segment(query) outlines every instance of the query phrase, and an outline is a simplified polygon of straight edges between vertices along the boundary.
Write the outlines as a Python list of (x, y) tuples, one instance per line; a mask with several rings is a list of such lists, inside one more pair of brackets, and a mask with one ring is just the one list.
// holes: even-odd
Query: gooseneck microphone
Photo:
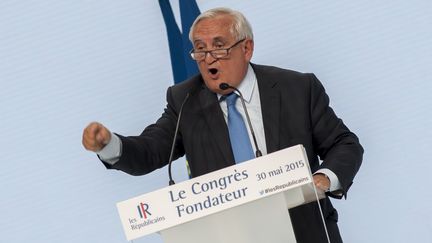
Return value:
[(169, 185), (174, 185), (175, 183), (172, 177), (171, 167), (172, 163), (173, 155), (175, 147), (175, 145), (178, 133), (179, 126), (183, 109), (184, 106), (188, 99), (190, 95), (190, 91), (189, 93), (187, 93), (181, 105), (176, 124), (176, 127), (173, 140), (171, 147), (170, 158), (169, 156), (168, 165), (169, 181)]
[(248, 112), (246, 108), (245, 102), (242, 94), (238, 89), (226, 83), (221, 83), (219, 86), (220, 89), (224, 90), (231, 89), (236, 91), (239, 95), (240, 96), (243, 109), (244, 109), (247, 120), (250, 130), (254, 143), (256, 151), (255, 153), (257, 158), (262, 156), (262, 153), (259, 148), (257, 142), (256, 138), (251, 122)]

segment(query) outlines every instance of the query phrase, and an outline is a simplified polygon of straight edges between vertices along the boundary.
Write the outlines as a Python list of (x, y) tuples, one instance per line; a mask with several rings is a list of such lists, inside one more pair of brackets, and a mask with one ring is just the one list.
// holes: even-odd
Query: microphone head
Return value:
[(222, 90), (226, 90), (230, 88), (230, 85), (226, 83), (221, 83), (219, 86), (220, 89)]

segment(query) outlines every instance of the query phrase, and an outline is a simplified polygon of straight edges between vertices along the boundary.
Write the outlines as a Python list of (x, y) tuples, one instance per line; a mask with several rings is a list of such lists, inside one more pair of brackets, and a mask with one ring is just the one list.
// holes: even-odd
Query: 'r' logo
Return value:
[(149, 209), (149, 205), (145, 203), (141, 203), (137, 206), (139, 214), (141, 218), (147, 219), (148, 216), (151, 215), (151, 214), (148, 209)]

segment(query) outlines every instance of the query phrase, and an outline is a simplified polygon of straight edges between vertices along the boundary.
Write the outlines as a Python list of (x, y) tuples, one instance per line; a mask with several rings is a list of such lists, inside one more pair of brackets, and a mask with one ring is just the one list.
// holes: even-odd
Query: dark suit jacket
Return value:
[[(363, 151), (356, 135), (351, 132), (335, 114), (329, 106), (329, 99), (322, 85), (313, 74), (305, 74), (273, 67), (252, 64), (258, 83), (267, 149), (268, 153), (302, 143), (306, 149), (311, 168), (313, 172), (321, 168), (328, 168), (336, 174), (342, 186), (342, 193), (346, 194), (361, 164)], [(147, 127), (140, 136), (125, 137), (119, 135), (122, 142), (122, 155), (119, 161), (112, 166), (105, 164), (109, 168), (118, 169), (133, 175), (142, 175), (167, 165), (178, 113), (181, 105), (187, 94), (191, 93), (184, 107), (175, 148), (174, 159), (186, 154), (193, 177), (204, 174), (235, 164), (228, 133), (228, 129), (216, 95), (206, 88), (200, 74), (190, 79), (169, 88), (167, 92), (167, 106), (164, 112), (157, 122)], [(322, 235), (313, 233), (313, 227), (321, 227), (307, 220), (308, 215), (316, 214), (316, 207), (303, 206), (290, 212), (293, 221), (299, 221), (294, 224), (298, 242), (321, 242)], [(332, 242), (339, 242), (339, 235), (336, 224), (337, 218), (337, 213), (327, 198), (321, 202)], [(320, 166), (318, 156), (324, 161)]]

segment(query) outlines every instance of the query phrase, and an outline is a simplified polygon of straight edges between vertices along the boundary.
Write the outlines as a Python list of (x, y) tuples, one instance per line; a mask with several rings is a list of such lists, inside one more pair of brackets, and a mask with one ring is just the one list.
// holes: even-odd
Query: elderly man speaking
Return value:
[[(225, 8), (215, 8), (202, 13), (192, 25), (189, 36), (193, 46), (191, 57), (198, 63), (200, 74), (167, 89), (167, 105), (161, 117), (153, 124), (149, 126), (138, 136), (124, 136), (112, 133), (100, 123), (92, 122), (84, 129), (82, 143), (86, 149), (97, 153), (108, 169), (117, 169), (133, 175), (143, 175), (168, 164), (180, 109), (184, 106), (181, 119), (178, 125), (178, 134), (173, 152), (174, 159), (185, 155), (189, 163), (191, 175), (195, 177), (254, 158), (254, 139), (246, 122), (245, 112), (234, 88), (239, 90), (243, 95), (256, 137), (257, 146), (262, 154), (268, 154), (300, 143), (306, 148), (307, 154), (314, 177), (314, 184), (329, 196), (340, 198), (346, 194), (361, 164), (363, 149), (356, 135), (349, 130), (329, 106), (329, 99), (321, 83), (313, 74), (301, 73), (276, 67), (259, 65), (250, 62), (254, 49), (253, 31), (247, 20), (240, 12)], [(327, 242), (326, 237), (316, 230), (318, 223), (305, 220), (308, 215), (315, 215), (314, 209), (308, 205), (289, 210), (298, 242)], [(320, 201), (331, 242), (342, 242), (337, 224), (338, 216), (328, 197)]]

